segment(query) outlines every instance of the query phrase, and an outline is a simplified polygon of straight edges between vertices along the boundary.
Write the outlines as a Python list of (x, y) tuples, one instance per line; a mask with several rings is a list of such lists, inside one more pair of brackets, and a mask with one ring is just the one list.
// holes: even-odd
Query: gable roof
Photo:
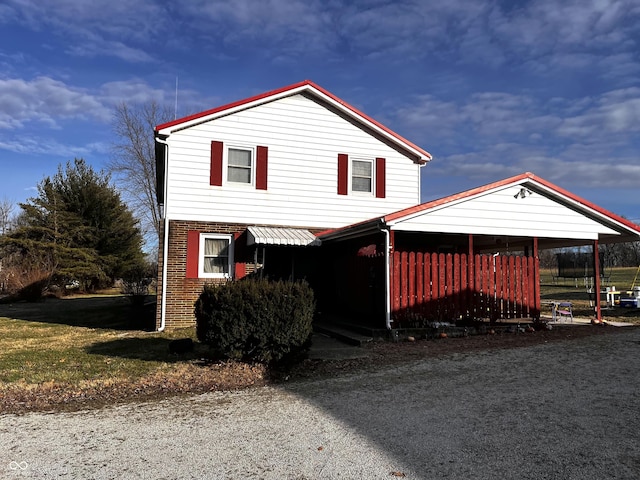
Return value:
[(417, 163), (424, 164), (432, 159), (431, 154), (383, 125), (309, 80), (301, 82), (235, 102), (188, 116), (156, 126), (155, 131), (156, 135), (167, 136), (174, 132), (205, 122), (243, 110), (267, 103), (286, 97), (298, 94), (305, 94), (334, 108), (361, 126), (375, 133), (390, 142), (405, 153)]
[(393, 229), (400, 224), (442, 209), (452, 208), (456, 205), (515, 186), (519, 186), (531, 192), (536, 192), (592, 221), (601, 225), (607, 230), (611, 230), (614, 235), (609, 235), (609, 238), (617, 237), (624, 241), (631, 241), (640, 239), (640, 226), (620, 216), (606, 210), (529, 172), (521, 174), (479, 187), (407, 208), (384, 216), (372, 219), (349, 226), (321, 233), (320, 238), (324, 240), (354, 237), (366, 233), (382, 228), (389, 228)]

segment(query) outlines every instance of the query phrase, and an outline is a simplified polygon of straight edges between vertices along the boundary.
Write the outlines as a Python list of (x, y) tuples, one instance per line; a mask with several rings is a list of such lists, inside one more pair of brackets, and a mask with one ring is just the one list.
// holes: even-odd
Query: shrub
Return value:
[(48, 278), (42, 278), (44, 279), (37, 280), (27, 285), (22, 288), (15, 294), (14, 298), (18, 301), (35, 302), (39, 301), (43, 299), (48, 288), (50, 279)]
[(287, 282), (251, 278), (219, 285), (207, 285), (196, 302), (195, 309), (197, 336), (199, 341), (212, 347), (217, 354), (225, 358), (263, 362), (275, 362), (288, 359), (309, 348), (315, 302), (312, 291), (306, 282)]
[(146, 296), (149, 294), (149, 288), (152, 282), (155, 272), (152, 266), (144, 263), (140, 263), (138, 264), (133, 264), (126, 269), (122, 277), (122, 285), (121, 292), (126, 295), (130, 296), (131, 300), (134, 305), (138, 304), (142, 305)]

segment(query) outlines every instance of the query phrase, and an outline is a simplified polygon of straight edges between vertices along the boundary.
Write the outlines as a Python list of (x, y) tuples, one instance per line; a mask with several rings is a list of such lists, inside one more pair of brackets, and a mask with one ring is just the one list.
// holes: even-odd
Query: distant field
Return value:
[[(551, 270), (541, 270), (541, 300), (568, 300), (574, 304), (574, 315), (589, 318), (594, 316), (593, 309), (590, 305), (584, 278), (579, 279), (559, 278), (554, 281)], [(631, 289), (638, 269), (633, 267), (616, 268), (606, 272), (610, 277), (609, 281), (602, 284), (602, 289), (608, 286), (615, 286), (617, 290), (624, 292)], [(605, 320), (616, 321), (625, 321), (640, 325), (640, 310), (616, 307), (612, 309), (603, 309), (602, 313)], [(640, 274), (636, 280), (636, 286), (640, 285)], [(602, 295), (602, 302), (604, 307), (605, 299)]]

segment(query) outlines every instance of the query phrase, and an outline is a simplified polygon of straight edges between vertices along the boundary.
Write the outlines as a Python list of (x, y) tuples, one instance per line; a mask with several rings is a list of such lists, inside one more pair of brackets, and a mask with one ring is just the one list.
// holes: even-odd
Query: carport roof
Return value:
[[(434, 232), (443, 233), (502, 234), (526, 236), (539, 236), (532, 234), (501, 233), (498, 223), (504, 232), (520, 221), (522, 232), (527, 228), (526, 219), (516, 216), (512, 219), (505, 218), (505, 212), (485, 204), (476, 212), (478, 223), (475, 227), (462, 219), (435, 227), (433, 225), (436, 216), (442, 217), (442, 212), (446, 212), (451, 219), (455, 217), (449, 214), (463, 212), (462, 205), (468, 206), (475, 200), (478, 205), (481, 198), (494, 194), (501, 194), (503, 199), (512, 197), (516, 199), (520, 193), (523, 198), (534, 193), (546, 202), (546, 207), (556, 206), (582, 223), (583, 232), (574, 232), (568, 227), (563, 238), (578, 239), (599, 239), (605, 241), (634, 241), (640, 239), (640, 226), (598, 206), (531, 173), (527, 172), (522, 174), (469, 190), (414, 206), (383, 216), (338, 229), (325, 232), (319, 235), (322, 240), (334, 240), (354, 237), (367, 234), (385, 228), (396, 230)], [(562, 239), (562, 231), (550, 235)], [(484, 215), (484, 232), (480, 227)], [(501, 213), (503, 218), (497, 218), (496, 213)]]

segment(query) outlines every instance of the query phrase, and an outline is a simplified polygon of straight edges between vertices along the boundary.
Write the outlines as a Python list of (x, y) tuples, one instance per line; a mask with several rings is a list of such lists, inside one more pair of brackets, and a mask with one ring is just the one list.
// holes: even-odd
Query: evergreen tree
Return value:
[(3, 239), (4, 250), (20, 261), (49, 265), (57, 282), (79, 281), (87, 291), (109, 284), (132, 266), (143, 262), (142, 239), (136, 220), (110, 182), (110, 176), (101, 172), (97, 173), (83, 159), (77, 159), (72, 163), (67, 161), (66, 168), (59, 167), (55, 176), (45, 178), (38, 186), (38, 195), (20, 206), (22, 211), (14, 229)]

